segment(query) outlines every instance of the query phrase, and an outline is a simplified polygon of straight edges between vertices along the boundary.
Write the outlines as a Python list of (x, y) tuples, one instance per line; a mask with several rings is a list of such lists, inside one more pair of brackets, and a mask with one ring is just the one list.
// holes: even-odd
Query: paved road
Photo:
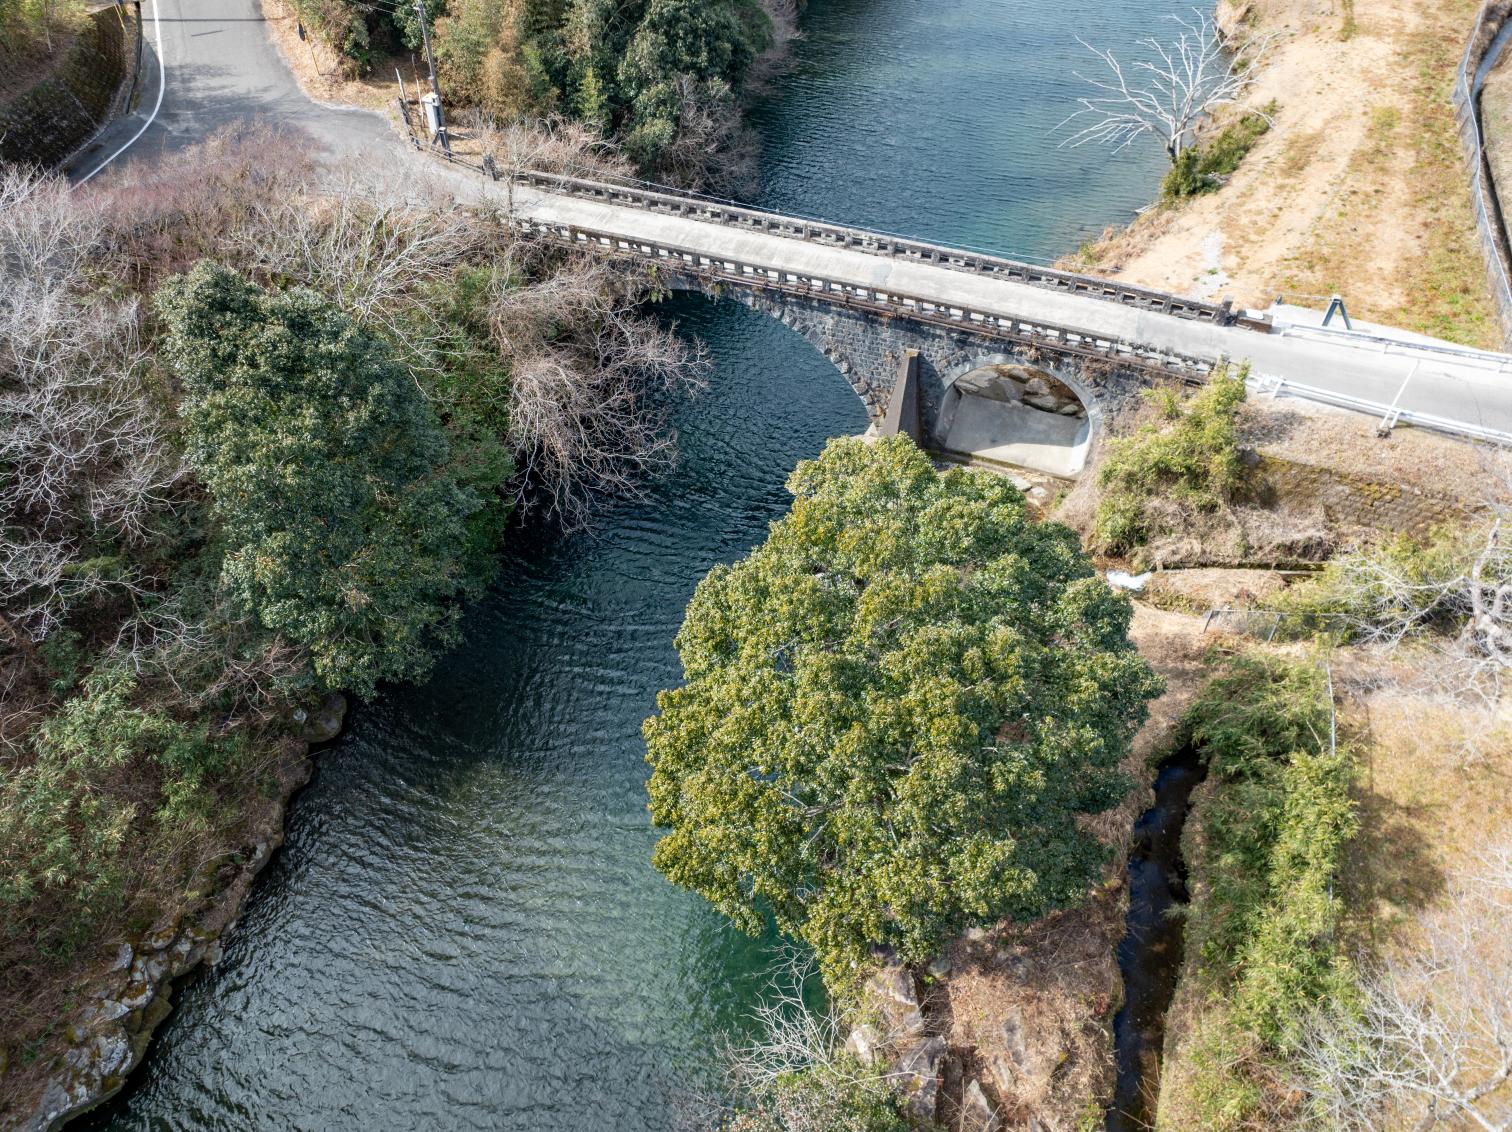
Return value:
[[(1285, 336), (1211, 325), (1012, 281), (672, 215), (516, 187), (513, 206), (525, 216), (680, 246), (795, 273), (831, 279), (1152, 345), (1197, 357), (1249, 360), (1256, 374), (1512, 434), (1512, 358), (1505, 358), (1506, 375), (1497, 371), (1498, 358), (1471, 358), (1398, 346), (1387, 354), (1379, 341), (1302, 334)], [(301, 129), (325, 154), (355, 158), (387, 175), (439, 179), (463, 199), (486, 199), (505, 207), (504, 189), (466, 171), (435, 167), (409, 151), (380, 114), (312, 102), (303, 94), (268, 37), (257, 0), (143, 0), (149, 36), (147, 77), (137, 113), (112, 126), (70, 170), (76, 179), (91, 176), (99, 162), (130, 141), (122, 161), (180, 149), (231, 123), (257, 119)]]
[(137, 111), (112, 124), (70, 163), (66, 171), (73, 180), (87, 179), (108, 158), (130, 141), (130, 149), (115, 160), (147, 158), (184, 149), (227, 125), (258, 118), (280, 127), (297, 126), (308, 134), (314, 144), (330, 155), (381, 154), (395, 146), (395, 136), (381, 115), (368, 111), (313, 103), (301, 90), (271, 41), (257, 0), (141, 0), (145, 28), (143, 76)]

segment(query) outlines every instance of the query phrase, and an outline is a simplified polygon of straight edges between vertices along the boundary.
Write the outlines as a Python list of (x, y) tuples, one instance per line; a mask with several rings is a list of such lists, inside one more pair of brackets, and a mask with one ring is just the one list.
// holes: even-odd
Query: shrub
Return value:
[(1029, 520), (1021, 493), (1001, 477), (956, 471), (941, 475), (906, 437), (869, 445), (858, 440), (832, 441), (818, 460), (801, 463), (788, 481), (796, 502), (762, 547), (734, 566), (717, 566), (698, 586), (677, 641), (688, 683), (657, 698), (660, 714), (646, 722), (652, 818), (670, 831), (657, 845), (653, 862), (674, 881), (703, 894), (745, 930), (759, 931), (771, 912), (780, 928), (810, 942), (832, 984), (858, 970), (873, 945), (887, 945), (915, 961), (970, 924), (1035, 917), (1078, 899), (1101, 867), (1105, 850), (1077, 821), (1118, 801), (1126, 785), (1116, 768), (1160, 683), (1127, 640), (1131, 607), (1098, 579), (1068, 528)]
[(1143, 426), (1134, 436), (1111, 440), (1097, 480), (1101, 491), (1095, 514), (1095, 543), (1101, 551), (1114, 554), (1129, 553), (1161, 533), (1150, 512), (1153, 502), (1175, 502), (1198, 512), (1216, 512), (1232, 502), (1243, 484), (1244, 470), (1240, 454), (1236, 419), (1246, 395), (1247, 368), (1234, 372), (1225, 367), (1215, 371), (1207, 384), (1184, 404), (1167, 390), (1151, 394), (1162, 413), (1162, 423)]
[(1231, 660), (1226, 672), (1211, 682), (1183, 720), (1184, 737), (1204, 752), (1213, 786), (1194, 811), (1189, 866), (1195, 889), (1187, 926), (1188, 976), (1196, 974), (1207, 994), (1203, 1020), (1179, 1051), (1185, 1104), (1172, 1105), (1176, 1124), (1218, 1129), (1246, 1127), (1270, 1103), (1278, 1075), (1271, 1063), (1294, 1054), (1310, 1017), (1323, 1004), (1348, 1000), (1355, 976), (1337, 937), (1341, 906), (1332, 893), (1345, 846), (1358, 826), (1351, 790), (1352, 762), (1346, 747), (1335, 749), (1326, 677), (1320, 668), (1308, 663), (1258, 655)]
[(1260, 112), (1247, 113), (1221, 129), (1210, 140), (1188, 148), (1178, 156), (1162, 182), (1161, 191), (1163, 200), (1172, 203), (1216, 190), (1239, 166), (1245, 156), (1270, 129), (1277, 105), (1273, 102)]
[[(1423, 540), (1402, 534), (1371, 547), (1334, 558), (1316, 577), (1283, 590), (1274, 603), (1280, 611), (1292, 615), (1290, 625), (1304, 632), (1336, 632), (1351, 640), (1395, 644), (1411, 637), (1434, 633), (1453, 635), (1460, 631), (1471, 610), (1471, 573), (1478, 553), (1486, 548), (1486, 533), (1473, 526), (1464, 528), (1439, 527)], [(1497, 581), (1512, 573), (1506, 558), (1497, 554), (1491, 573)]]
[(137, 868), (124, 854), (136, 823), (151, 822), (176, 833), (206, 823), (206, 781), (241, 758), (244, 747), (235, 740), (212, 739), (207, 722), (184, 722), (155, 707), (144, 706), (136, 678), (124, 670), (107, 668), (90, 675), (81, 693), (68, 700), (34, 737), (34, 761), (8, 775), (0, 789), (0, 903), (7, 934), (34, 932), (40, 944), (66, 949), (79, 941), (86, 926), (118, 904)]

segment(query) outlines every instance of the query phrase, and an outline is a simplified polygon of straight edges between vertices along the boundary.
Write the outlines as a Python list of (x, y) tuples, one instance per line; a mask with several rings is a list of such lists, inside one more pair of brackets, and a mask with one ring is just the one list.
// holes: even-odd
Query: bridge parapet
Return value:
[(1161, 377), (1196, 383), (1212, 371), (1214, 359), (1182, 354), (1072, 328), (965, 307), (941, 304), (923, 297), (858, 285), (817, 275), (798, 275), (724, 256), (555, 222), (527, 219), (516, 222), (526, 231), (604, 255), (641, 262), (683, 278), (701, 290), (717, 296), (726, 284), (748, 290), (777, 292), (846, 308), (886, 319), (901, 319), (1086, 360), (1100, 361)]
[(752, 230), (884, 256), (908, 259), (979, 275), (986, 275), (1198, 321), (1226, 325), (1238, 322), (1256, 329), (1269, 329), (1237, 316), (1230, 302), (1212, 304), (1100, 278), (861, 229), (789, 216), (680, 191), (590, 180), (557, 174), (523, 171), (513, 175), (514, 182), (534, 189), (681, 216), (730, 227)]

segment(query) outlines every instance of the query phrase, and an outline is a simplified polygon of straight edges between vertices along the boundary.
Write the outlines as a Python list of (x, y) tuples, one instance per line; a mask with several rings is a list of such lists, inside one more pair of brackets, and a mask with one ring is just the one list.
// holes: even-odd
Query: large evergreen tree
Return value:
[(1021, 493), (1000, 477), (956, 471), (941, 476), (906, 438), (879, 442), (835, 441), (817, 461), (801, 463), (788, 483), (796, 502), (763, 544), (737, 565), (716, 567), (698, 587), (677, 640), (687, 684), (659, 696), (659, 714), (646, 722), (652, 817), (669, 831), (656, 847), (654, 862), (669, 878), (706, 896), (746, 931), (758, 931), (770, 911), (780, 928), (813, 944), (830, 981), (847, 979), (874, 944), (891, 946), (914, 961), (966, 926), (1008, 916), (1025, 920), (1077, 899), (1098, 874), (1104, 851), (1078, 822), (1116, 802), (1126, 788), (1117, 768), (1160, 683), (1127, 639), (1132, 607), (1095, 575), (1072, 531), (1028, 518)]
[(449, 601), (461, 590), (467, 517), (479, 506), (473, 493), (457, 486), (449, 472), (447, 439), (413, 380), (381, 343), (313, 291), (266, 292), (225, 268), (204, 263), (160, 289), (156, 304), (168, 327), (164, 350), (183, 384), (188, 457), (211, 492), (217, 536), (225, 547), (220, 582), (236, 602), (265, 626), (308, 648), (317, 678), (326, 686), (369, 692), (379, 680), (416, 678), (428, 671), (437, 637), (445, 637), (456, 614)]

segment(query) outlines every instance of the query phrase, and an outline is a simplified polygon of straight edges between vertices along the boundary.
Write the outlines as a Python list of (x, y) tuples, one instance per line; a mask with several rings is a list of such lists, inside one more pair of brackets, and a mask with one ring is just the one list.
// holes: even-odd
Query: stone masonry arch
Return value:
[(1109, 414), (1155, 380), (1147, 371), (1059, 351), (1050, 347), (1009, 341), (990, 333), (862, 310), (826, 300), (822, 295), (796, 294), (783, 289), (738, 287), (686, 276), (662, 277), (663, 285), (717, 299), (731, 299), (774, 318), (798, 333), (834, 364), (866, 406), (870, 420), (879, 424), (886, 412), (902, 363), (910, 350), (918, 353), (919, 409), (925, 443), (937, 447), (949, 430), (953, 395), (959, 401), (958, 382), (985, 366), (1010, 366), (1040, 369), (1073, 393), (1086, 410), (1090, 440), (1096, 438)]

